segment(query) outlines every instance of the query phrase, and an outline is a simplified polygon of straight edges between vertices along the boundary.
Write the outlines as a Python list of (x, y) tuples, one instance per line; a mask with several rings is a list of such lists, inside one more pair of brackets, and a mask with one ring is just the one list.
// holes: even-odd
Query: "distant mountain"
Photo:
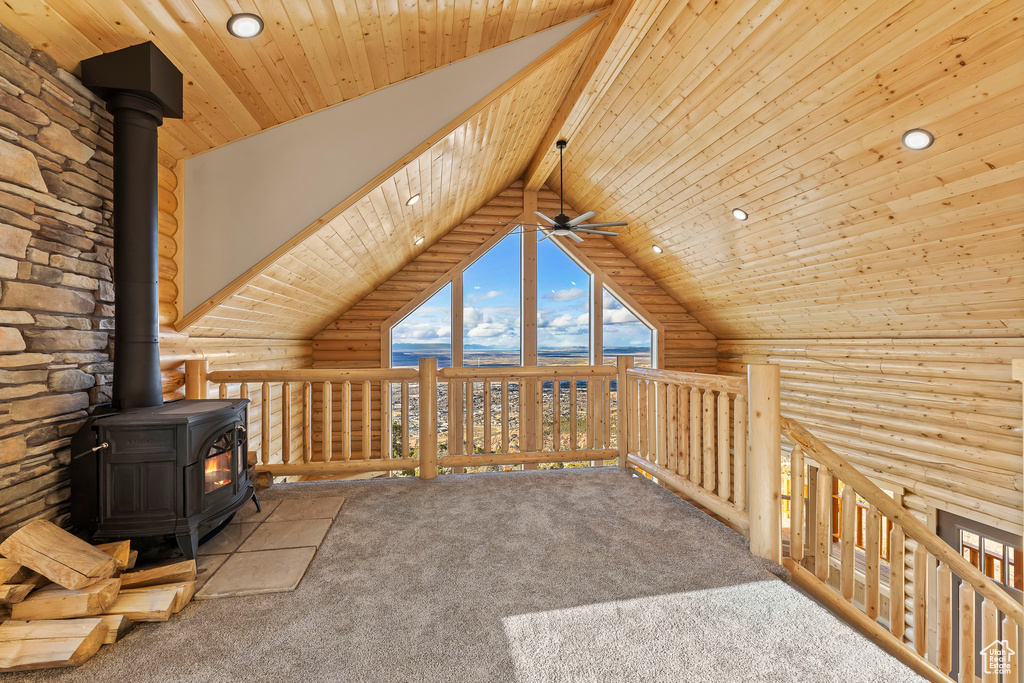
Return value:
[(449, 343), (394, 343), (392, 346), (393, 350), (433, 350), (450, 352), (451, 344)]

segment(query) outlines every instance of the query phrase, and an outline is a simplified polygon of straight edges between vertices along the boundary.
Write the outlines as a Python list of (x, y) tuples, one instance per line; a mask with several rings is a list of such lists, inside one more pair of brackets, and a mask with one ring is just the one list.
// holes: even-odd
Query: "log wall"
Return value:
[(1017, 533), (1022, 532), (1021, 384), (1011, 378), (1011, 359), (1024, 357), (1024, 341), (1018, 338), (984, 339), (767, 340), (719, 341), (719, 372), (740, 373), (751, 363), (775, 363), (781, 365), (783, 414), (795, 418), (868, 476), (904, 487), (906, 505), (923, 510), (931, 506)]

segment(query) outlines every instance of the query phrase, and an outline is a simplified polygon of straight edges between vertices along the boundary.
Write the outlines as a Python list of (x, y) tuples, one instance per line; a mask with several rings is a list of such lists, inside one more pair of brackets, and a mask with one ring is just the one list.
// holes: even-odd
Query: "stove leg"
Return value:
[(256, 506), (257, 512), (258, 513), (262, 512), (261, 511), (261, 506), (256, 495), (255, 490), (252, 495), (252, 500)]
[(190, 532), (175, 535), (179, 547), (187, 560), (192, 560), (197, 559), (198, 553), (198, 544), (199, 538), (195, 530)]

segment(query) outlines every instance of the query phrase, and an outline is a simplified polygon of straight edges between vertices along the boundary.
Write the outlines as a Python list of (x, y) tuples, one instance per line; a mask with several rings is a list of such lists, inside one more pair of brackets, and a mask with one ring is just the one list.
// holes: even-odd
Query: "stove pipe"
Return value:
[(159, 351), (158, 242), (158, 129), (165, 117), (182, 118), (182, 75), (152, 43), (145, 43), (82, 61), (82, 79), (84, 84), (105, 99), (114, 119), (114, 189), (113, 196), (115, 320), (114, 349), (113, 408), (120, 410), (159, 406), (163, 403)]

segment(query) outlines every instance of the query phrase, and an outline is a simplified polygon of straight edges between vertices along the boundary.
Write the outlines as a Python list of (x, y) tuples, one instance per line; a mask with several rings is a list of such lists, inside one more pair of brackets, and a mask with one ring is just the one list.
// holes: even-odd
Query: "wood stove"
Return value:
[(199, 537), (225, 520), (255, 495), (247, 470), (246, 400), (181, 400), (164, 405), (159, 360), (157, 185), (157, 130), (165, 117), (182, 118), (182, 75), (152, 43), (145, 43), (82, 61), (82, 82), (105, 100), (114, 120), (114, 276), (115, 300), (113, 405), (98, 408), (72, 440), (71, 523), (100, 540), (174, 535), (185, 557), (195, 559)]
[(255, 495), (248, 473), (245, 410), (248, 399), (234, 400), (182, 400), (156, 407), (93, 416), (72, 440), (72, 518), (76, 525), (93, 532), (95, 540), (149, 537), (173, 535), (186, 558), (195, 559), (199, 538), (222, 523)]

